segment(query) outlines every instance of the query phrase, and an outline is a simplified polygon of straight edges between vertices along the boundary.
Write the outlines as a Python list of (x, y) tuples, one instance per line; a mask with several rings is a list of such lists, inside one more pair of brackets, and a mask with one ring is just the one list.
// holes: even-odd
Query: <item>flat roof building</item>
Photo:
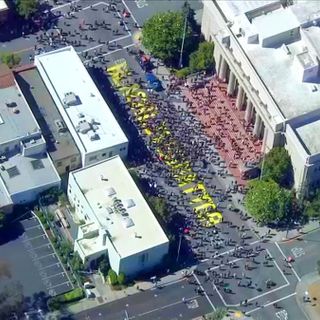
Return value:
[(14, 204), (22, 204), (36, 200), (38, 194), (52, 187), (60, 187), (60, 179), (46, 150), (46, 144), (42, 136), (40, 128), (28, 106), (20, 89), (16, 83), (11, 71), (3, 66), (1, 66), (0, 83), (0, 208), (8, 208)]
[(61, 116), (36, 67), (23, 70), (20, 70), (15, 73), (15, 77), (36, 119), (40, 126), (42, 134), (46, 140), (47, 146), (47, 150), (59, 174), (62, 175), (70, 171), (81, 167), (81, 160), (80, 153), (71, 134), (65, 124)]
[(203, 1), (204, 6), (202, 24), (202, 31), (206, 39), (214, 41), (216, 45), (214, 52), (218, 79), (223, 82), (227, 82), (228, 94), (235, 96), (245, 114), (247, 125), (253, 125), (253, 132), (255, 136), (263, 140), (263, 151), (268, 152), (273, 146), (284, 146), (288, 151), (291, 157), (294, 171), (295, 187), (299, 194), (306, 194), (310, 191), (320, 187), (320, 141), (316, 139), (316, 133), (319, 129), (320, 107), (320, 12), (319, 2), (314, 1), (283, 1), (279, 0), (259, 1)]
[(115, 118), (112, 112), (100, 93), (73, 47), (67, 47), (39, 55), (35, 57), (35, 64), (63, 119), (67, 127), (74, 139), (81, 154), (83, 167), (115, 155), (126, 157), (128, 149), (128, 140)]
[(108, 252), (111, 268), (118, 273), (123, 272), (127, 275), (133, 275), (152, 268), (161, 262), (162, 258), (168, 251), (168, 239), (147, 203), (134, 182), (130, 174), (119, 156), (116, 156), (107, 160), (92, 165), (88, 167), (71, 172), (69, 176), (68, 195), (70, 203), (74, 206), (76, 214), (86, 223), (79, 227), (78, 238), (75, 242), (75, 249), (83, 260), (91, 261), (103, 254)]

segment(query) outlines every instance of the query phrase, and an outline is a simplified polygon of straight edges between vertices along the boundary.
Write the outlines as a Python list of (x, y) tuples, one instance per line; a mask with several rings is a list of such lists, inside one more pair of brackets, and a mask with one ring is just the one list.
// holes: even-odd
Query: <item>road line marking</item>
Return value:
[(61, 266), (59, 262), (55, 263), (54, 263), (44, 267), (39, 268), (40, 271), (51, 267), (54, 266), (59, 266), (61, 269)]
[[(170, 304), (157, 308), (147, 311), (143, 313), (138, 314), (137, 316), (140, 317), (157, 311), (167, 309), (165, 308), (169, 308), (175, 305), (177, 305), (184, 302), (181, 301), (183, 300), (179, 300), (179, 301), (174, 302)], [(185, 299), (186, 303), (188, 301), (190, 301), (199, 297), (201, 297), (198, 295), (196, 296), (195, 296)]]
[(81, 53), (87, 52), (98, 48), (103, 46), (105, 44), (101, 44), (97, 45), (93, 47), (88, 48), (82, 51), (78, 52), (78, 54)]
[(290, 284), (285, 284), (281, 286), (266, 292), (262, 294), (256, 296), (252, 298), (248, 299), (248, 303), (249, 302), (253, 301), (259, 298), (267, 295), (271, 293), (275, 292), (284, 288), (288, 286), (290, 286)]
[(81, 0), (75, 0), (69, 3), (63, 4), (55, 7), (50, 10), (51, 12), (54, 11), (58, 10), (67, 6), (71, 6), (70, 5), (78, 2)]
[(139, 25), (139, 24), (132, 13), (132, 12), (127, 5), (124, 0), (121, 0), (123, 4), (126, 8), (127, 10), (130, 14), (130, 15), (136, 24)]
[(83, 61), (83, 63), (87, 63), (93, 61), (93, 60), (97, 60), (101, 57), (104, 57), (111, 54), (115, 53), (133, 46), (135, 46), (135, 44), (132, 44), (128, 45), (124, 47), (108, 52), (104, 54), (102, 54), (98, 56), (91, 59), (90, 59)]
[(266, 251), (269, 255), (271, 259), (272, 257), (272, 261), (278, 269), (281, 274), (285, 280), (287, 284), (291, 284), (290, 283), (287, 278), (284, 274), (282, 270), (280, 268), (274, 257), (273, 258), (269, 250), (267, 248)]
[(83, 11), (91, 8), (92, 6), (92, 8), (97, 6), (100, 5), (106, 5), (106, 3), (104, 2), (100, 2), (96, 3), (92, 5), (82, 8), (81, 11)]
[[(217, 269), (221, 266), (225, 266), (228, 264), (223, 264), (221, 265), (209, 268), (209, 271)], [(236, 261), (244, 260), (244, 258), (239, 258), (229, 261), (229, 263), (238, 262)]]
[(64, 285), (69, 283), (72, 287), (72, 283), (71, 285), (70, 281), (65, 281), (67, 282), (63, 282), (63, 283), (52, 286), (48, 286), (50, 290), (51, 289), (56, 288), (56, 287)]
[(24, 229), (25, 231), (30, 230), (36, 228), (41, 229), (42, 230), (40, 225), (38, 224), (36, 225), (31, 227), (25, 228), (24, 226)]
[(205, 290), (204, 289), (202, 285), (197, 276), (194, 273), (192, 274), (195, 279), (197, 282), (202, 291), (203, 291), (206, 298), (214, 311), (216, 311), (216, 309), (209, 297)]
[(24, 241), (23, 239), (23, 242), (30, 242), (30, 241), (40, 237), (44, 237), (42, 238), (47, 239), (46, 235), (45, 234), (45, 233), (42, 234), (38, 236), (30, 238), (28, 237), (26, 237)]
[[(291, 263), (287, 263), (290, 267), (292, 271), (296, 277), (299, 282), (301, 281), (301, 279), (295, 270), (292, 264)], [(277, 242), (275, 242), (275, 244), (282, 255), (286, 260), (287, 258), (286, 256)]]
[[(54, 256), (55, 254), (55, 252), (53, 252), (51, 253), (37, 258), (32, 259), (34, 260), (32, 261), (36, 261), (49, 256)], [(35, 255), (37, 255), (36, 252)]]
[(131, 37), (131, 34), (132, 36), (131, 32), (130, 32), (125, 20), (123, 18), (119, 12), (117, 10), (117, 14), (121, 21), (122, 19), (124, 24), (125, 25), (123, 25), (125, 29)]
[(29, 51), (33, 51), (34, 47), (29, 47), (27, 48), (26, 48), (19, 50), (13, 52), (16, 54), (17, 54)]
[(52, 248), (50, 244), (51, 243), (47, 243), (40, 246), (36, 247), (34, 247), (32, 245), (33, 244), (30, 244), (31, 246), (32, 248), (26, 250), (29, 251), (34, 251), (38, 249), (46, 246), (50, 248), (51, 250)]
[(54, 277), (58, 275), (64, 274), (64, 272), (62, 272), (49, 276), (41, 278), (44, 280)]
[(231, 305), (227, 304), (223, 297), (216, 286), (213, 281), (211, 282), (214, 290), (216, 291), (219, 296), (221, 300), (227, 308), (229, 306), (236, 307), (240, 305), (241, 304), (235, 305)]
[(277, 303), (281, 301), (289, 298), (296, 295), (297, 293), (295, 292), (279, 299), (273, 301), (263, 305), (262, 307), (259, 307), (246, 312), (245, 311), (246, 316), (248, 314), (250, 314), (261, 309), (265, 307), (267, 307), (275, 303)]

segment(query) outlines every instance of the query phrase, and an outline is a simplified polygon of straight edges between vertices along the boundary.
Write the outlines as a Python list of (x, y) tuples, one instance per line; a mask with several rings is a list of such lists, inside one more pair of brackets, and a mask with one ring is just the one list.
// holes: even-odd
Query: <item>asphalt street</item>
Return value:
[(187, 282), (187, 280), (182, 280), (159, 289), (155, 288), (107, 304), (102, 306), (79, 313), (73, 318), (80, 319), (93, 320), (106, 317), (111, 320), (127, 319), (136, 319), (146, 320), (149, 319), (161, 319), (165, 320), (182, 319), (190, 319), (208, 312), (212, 309), (205, 296), (198, 294), (195, 290), (196, 286)]

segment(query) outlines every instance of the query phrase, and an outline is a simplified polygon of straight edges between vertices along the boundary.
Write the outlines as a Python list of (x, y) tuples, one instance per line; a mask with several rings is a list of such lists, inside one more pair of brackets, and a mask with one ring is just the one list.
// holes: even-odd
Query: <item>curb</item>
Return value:
[(314, 231), (318, 229), (320, 229), (320, 226), (316, 226), (318, 227), (315, 227), (307, 231), (301, 231), (298, 235), (288, 238), (284, 239), (278, 242), (283, 243), (284, 243), (289, 241), (297, 239)]

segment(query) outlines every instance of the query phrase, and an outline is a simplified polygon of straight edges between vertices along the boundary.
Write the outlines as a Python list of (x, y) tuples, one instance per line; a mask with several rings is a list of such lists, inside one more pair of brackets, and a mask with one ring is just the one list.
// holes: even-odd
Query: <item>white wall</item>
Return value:
[(37, 200), (39, 194), (53, 187), (55, 187), (60, 188), (61, 182), (59, 177), (59, 180), (54, 181), (48, 184), (39, 186), (32, 189), (29, 189), (18, 193), (12, 194), (11, 193), (11, 198), (14, 204), (21, 204), (31, 202)]
[(119, 270), (115, 272), (122, 272), (129, 276), (133, 276), (140, 273), (150, 270), (160, 264), (161, 264), (163, 258), (168, 252), (169, 246), (168, 242), (138, 253), (134, 255), (126, 257), (121, 259), (119, 269)]

